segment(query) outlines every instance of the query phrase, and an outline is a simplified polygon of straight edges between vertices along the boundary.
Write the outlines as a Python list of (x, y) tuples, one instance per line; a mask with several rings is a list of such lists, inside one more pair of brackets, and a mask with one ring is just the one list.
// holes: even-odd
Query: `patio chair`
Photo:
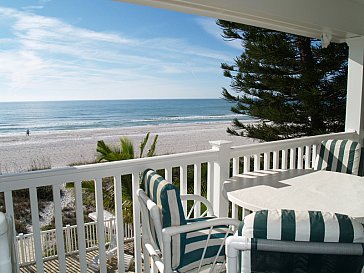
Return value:
[[(236, 220), (228, 218), (216, 218), (213, 214), (213, 210), (211, 205), (205, 198), (195, 195), (180, 195), (179, 190), (171, 183), (167, 181), (152, 170), (145, 170), (143, 177), (145, 192), (142, 190), (138, 190), (137, 195), (140, 203), (142, 216), (142, 233), (145, 273), (149, 268), (149, 261), (148, 256), (150, 256), (154, 264), (153, 267), (164, 273), (177, 272), (200, 272), (208, 268), (210, 272), (221, 270), (225, 260), (225, 241), (228, 236), (232, 234), (233, 227), (237, 227), (240, 222)], [(206, 209), (202, 217), (189, 219), (185, 215), (192, 215), (191, 213), (197, 203), (205, 205)], [(190, 212), (187, 214), (183, 211), (182, 200), (193, 200), (194, 204)]]
[(345, 215), (334, 213), (327, 213), (316, 211), (268, 210), (262, 210), (251, 214), (244, 218), (243, 226), (239, 230), (239, 234), (228, 238), (226, 244), (228, 273), (241, 272), (245, 273), (256, 272), (271, 272), (290, 273), (295, 272), (358, 273), (362, 270), (364, 258), (363, 254), (364, 230), (361, 224)]
[(360, 171), (361, 167), (361, 154), (362, 152), (361, 145), (357, 142), (350, 140), (341, 140), (332, 139), (328, 140), (322, 141), (315, 161), (314, 168), (316, 170), (324, 170), (340, 172), (357, 175), (361, 174), (362, 171)]

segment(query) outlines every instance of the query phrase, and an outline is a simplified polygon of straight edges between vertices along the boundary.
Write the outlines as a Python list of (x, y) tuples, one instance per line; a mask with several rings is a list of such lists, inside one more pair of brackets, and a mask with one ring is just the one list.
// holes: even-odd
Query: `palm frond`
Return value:
[(121, 154), (123, 155), (123, 159), (120, 160), (124, 160), (127, 159), (131, 159), (135, 158), (134, 151), (134, 147), (133, 143), (129, 138), (125, 137), (121, 137), (120, 140)]
[(106, 160), (107, 155), (111, 154), (113, 152), (111, 148), (102, 140), (100, 140), (97, 142), (97, 146), (96, 150), (99, 154), (97, 158), (98, 163), (99, 162), (103, 160)]
[(154, 138), (153, 142), (149, 150), (148, 149), (147, 157), (151, 157), (155, 155), (156, 146), (158, 138), (158, 136), (157, 134)]
[(144, 150), (149, 138), (150, 133), (149, 131), (146, 135), (146, 137), (141, 141), (140, 146), (140, 151), (139, 158), (143, 158), (142, 157)]

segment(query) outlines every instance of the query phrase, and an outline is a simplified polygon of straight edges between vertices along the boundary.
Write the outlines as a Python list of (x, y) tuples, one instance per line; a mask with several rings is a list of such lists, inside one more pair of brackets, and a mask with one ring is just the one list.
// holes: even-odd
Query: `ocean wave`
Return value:
[(246, 119), (244, 118), (250, 119), (252, 118), (248, 116), (236, 115), (210, 115), (208, 116), (166, 116), (149, 118), (145, 119), (135, 120), (131, 120), (131, 122), (141, 122), (160, 121), (182, 121), (187, 120), (185, 121), (199, 120), (197, 121), (206, 120), (227, 120), (235, 118)]
[(234, 114), (229, 111), (230, 105), (225, 101), (218, 99), (211, 100), (149, 100), (127, 101), (86, 101), (56, 102), (12, 103), (3, 105), (0, 109), (0, 135), (9, 134), (24, 134), (28, 128), (30, 132), (63, 131), (85, 129), (128, 127), (153, 125), (192, 123), (227, 122), (235, 118), (242, 120), (254, 120), (248, 116)]

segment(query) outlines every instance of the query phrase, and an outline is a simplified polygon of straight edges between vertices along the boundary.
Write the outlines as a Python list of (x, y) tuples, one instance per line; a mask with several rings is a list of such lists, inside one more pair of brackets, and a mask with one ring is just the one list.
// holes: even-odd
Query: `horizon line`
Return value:
[(135, 100), (205, 100), (220, 99), (224, 99), (221, 97), (209, 97), (207, 98), (128, 98), (108, 99), (71, 99), (51, 100), (26, 100), (22, 101), (20, 100), (16, 100), (0, 101), (0, 103), (17, 103), (36, 102), (62, 102), (81, 101), (117, 101), (126, 100), (124, 101), (130, 100), (128, 101)]

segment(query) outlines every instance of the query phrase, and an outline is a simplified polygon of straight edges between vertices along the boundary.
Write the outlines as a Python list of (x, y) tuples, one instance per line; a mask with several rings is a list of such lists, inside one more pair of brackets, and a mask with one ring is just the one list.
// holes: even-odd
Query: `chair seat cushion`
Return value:
[(361, 157), (361, 145), (357, 142), (349, 140), (340, 140), (330, 139), (322, 142), (315, 161), (314, 168), (316, 170), (324, 170), (340, 172), (357, 175), (359, 174), (359, 168)]
[[(201, 266), (214, 263), (215, 260), (220, 263), (225, 261), (225, 241), (226, 237), (232, 234), (228, 226), (215, 226), (210, 230), (209, 228), (187, 233), (183, 236), (184, 244), (184, 253), (181, 257), (181, 262), (179, 266), (174, 269), (180, 272), (186, 272), (199, 267), (203, 253), (207, 242), (208, 244), (204, 257), (202, 261)], [(191, 224), (202, 221), (205, 221), (209, 219), (216, 218), (214, 217), (203, 217), (199, 218), (187, 219), (187, 224)]]
[(343, 214), (315, 211), (274, 210), (263, 210), (252, 213), (244, 218), (244, 224), (242, 230), (242, 236), (249, 238), (255, 238), (275, 240), (292, 241), (321, 242), (357, 243), (364, 243), (364, 230), (362, 225), (348, 216)]

